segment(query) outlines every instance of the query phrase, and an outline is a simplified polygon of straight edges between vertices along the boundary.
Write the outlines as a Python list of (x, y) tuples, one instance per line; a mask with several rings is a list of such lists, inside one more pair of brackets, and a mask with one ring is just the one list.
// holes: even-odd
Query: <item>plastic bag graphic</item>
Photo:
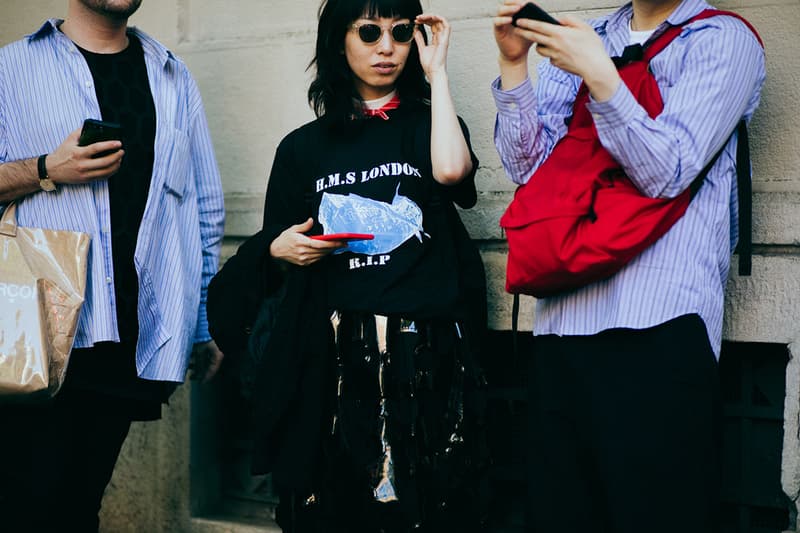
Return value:
[(345, 232), (374, 234), (374, 240), (352, 241), (347, 247), (334, 252), (339, 253), (344, 251), (372, 255), (385, 254), (393, 251), (413, 236), (417, 237), (421, 243), (423, 235), (423, 216), (420, 207), (410, 199), (399, 194), (399, 185), (391, 204), (370, 199), (354, 194), (343, 195), (323, 193), (319, 211), (319, 221), (322, 225), (326, 234)]

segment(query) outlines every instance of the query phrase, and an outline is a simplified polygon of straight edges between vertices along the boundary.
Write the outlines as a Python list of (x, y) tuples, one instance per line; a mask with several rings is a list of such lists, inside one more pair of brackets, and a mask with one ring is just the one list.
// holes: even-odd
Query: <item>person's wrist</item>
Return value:
[(56, 187), (55, 183), (49, 174), (47, 162), (48, 154), (42, 154), (37, 159), (37, 171), (40, 188), (44, 191), (49, 192), (55, 191)]
[(501, 68), (510, 68), (517, 69), (523, 67), (527, 68), (527, 64), (528, 58), (527, 53), (523, 54), (518, 57), (509, 57), (501, 53), (498, 58), (498, 62)]
[(604, 102), (610, 100), (618, 90), (621, 79), (615, 68), (610, 71), (603, 71), (588, 74), (584, 79), (592, 97), (597, 102)]
[(500, 68), (500, 89), (506, 91), (518, 86), (528, 78), (528, 72), (527, 55), (524, 60), (508, 61), (501, 56), (499, 60)]
[(444, 82), (445, 84), (448, 80), (448, 77), (446, 67), (442, 66), (442, 67), (432, 70), (426, 74), (426, 78), (427, 77), (430, 84), (440, 83)]
[(56, 184), (60, 184), (62, 183), (59, 164), (54, 155), (55, 154), (47, 154), (45, 162), (48, 171), (48, 175), (51, 181)]
[(52, 154), (47, 154), (44, 159), (44, 163), (46, 167), (48, 172), (47, 172), (49, 179), (55, 183), (58, 181), (54, 176), (53, 170), (52, 159)]

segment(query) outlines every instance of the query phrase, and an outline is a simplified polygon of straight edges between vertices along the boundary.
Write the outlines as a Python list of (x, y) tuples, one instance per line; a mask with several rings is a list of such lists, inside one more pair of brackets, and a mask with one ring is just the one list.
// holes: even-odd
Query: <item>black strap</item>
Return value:
[(519, 311), (520, 295), (516, 293), (513, 294), (512, 313), (512, 349), (515, 360), (519, 360), (518, 335), (518, 327)]
[[(739, 275), (748, 277), (751, 273), (752, 261), (752, 192), (749, 139), (746, 122), (741, 119), (736, 130), (738, 137), (736, 161), (739, 214), (739, 242), (736, 250), (739, 256)], [(728, 144), (729, 139), (692, 182), (690, 186), (690, 192), (692, 199), (696, 195), (708, 174)]]
[(736, 161), (739, 214), (739, 241), (736, 249), (739, 259), (739, 276), (750, 276), (752, 267), (752, 191), (749, 137), (746, 124), (743, 119), (738, 126), (738, 140)]
[(627, 64), (634, 61), (641, 61), (644, 56), (644, 47), (640, 44), (636, 43), (625, 47), (622, 54), (619, 56), (615, 56), (611, 58), (615, 65), (618, 69)]

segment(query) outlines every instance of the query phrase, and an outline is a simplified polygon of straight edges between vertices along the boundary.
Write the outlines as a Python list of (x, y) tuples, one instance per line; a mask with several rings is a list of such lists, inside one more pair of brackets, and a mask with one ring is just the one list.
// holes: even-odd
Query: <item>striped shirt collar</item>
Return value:
[[(159, 42), (151, 37), (147, 34), (135, 27), (128, 27), (127, 32), (134, 35), (139, 38), (146, 55), (157, 58), (159, 64), (165, 68), (170, 60), (176, 61), (174, 54)], [(72, 41), (58, 29), (63, 19), (52, 18), (45, 21), (39, 29), (35, 32), (26, 36), (26, 38), (29, 43), (39, 39), (47, 38), (52, 36), (56, 39), (64, 39), (62, 44), (72, 46)]]

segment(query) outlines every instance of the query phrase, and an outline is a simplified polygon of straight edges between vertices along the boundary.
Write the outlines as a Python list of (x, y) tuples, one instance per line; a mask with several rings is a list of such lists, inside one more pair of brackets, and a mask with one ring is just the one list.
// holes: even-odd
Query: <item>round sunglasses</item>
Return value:
[[(379, 41), (383, 34), (384, 28), (377, 24), (373, 23), (354, 23), (351, 28), (357, 30), (360, 38), (365, 44), (373, 44)], [(413, 23), (394, 23), (390, 29), (390, 33), (394, 41), (400, 43), (409, 43), (413, 38), (417, 25)]]

